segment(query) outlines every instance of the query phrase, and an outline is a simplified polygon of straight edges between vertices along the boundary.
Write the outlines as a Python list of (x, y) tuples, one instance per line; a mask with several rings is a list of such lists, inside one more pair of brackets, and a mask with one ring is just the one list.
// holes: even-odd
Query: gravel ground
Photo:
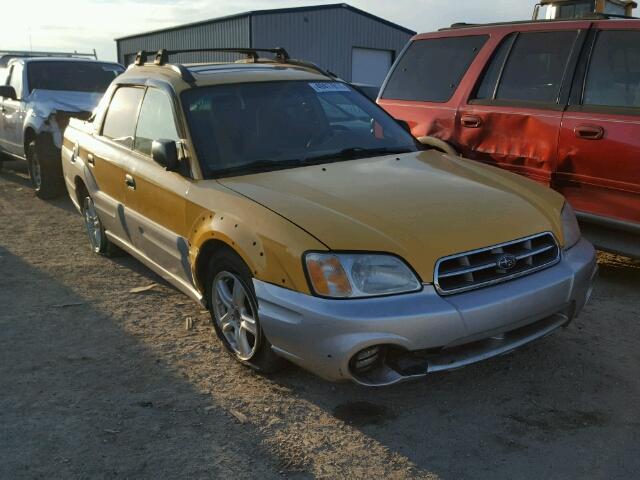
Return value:
[[(349, 384), (330, 384), (292, 366), (276, 376), (264, 377), (250, 372), (225, 355), (211, 330), (207, 313), (129, 256), (109, 260), (90, 253), (80, 219), (67, 199), (46, 203), (33, 196), (22, 163), (12, 162), (0, 174), (0, 478), (381, 478), (500, 479), (579, 478), (640, 478), (640, 348), (640, 263), (601, 253), (601, 277), (591, 302), (579, 319), (568, 328), (511, 355), (421, 381), (385, 389), (365, 389)], [(130, 293), (130, 289), (155, 283), (159, 286), (143, 293)], [(184, 328), (190, 318), (194, 328)]]

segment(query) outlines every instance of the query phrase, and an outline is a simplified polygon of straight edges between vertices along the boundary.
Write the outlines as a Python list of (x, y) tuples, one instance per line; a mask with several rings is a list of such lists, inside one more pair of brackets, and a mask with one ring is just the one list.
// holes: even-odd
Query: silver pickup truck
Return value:
[(9, 61), (0, 82), (0, 168), (3, 160), (15, 158), (27, 161), (30, 176), (37, 195), (41, 198), (53, 198), (64, 191), (60, 155), (62, 134), (71, 117), (88, 119), (112, 80), (125, 70), (120, 64), (77, 58), (38, 57), (34, 58), (14, 58)]

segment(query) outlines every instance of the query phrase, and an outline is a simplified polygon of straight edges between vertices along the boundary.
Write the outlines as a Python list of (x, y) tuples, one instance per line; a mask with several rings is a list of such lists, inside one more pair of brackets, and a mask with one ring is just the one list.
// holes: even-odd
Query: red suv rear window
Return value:
[(485, 35), (441, 38), (412, 41), (392, 71), (380, 98), (390, 99), (409, 100), (444, 103), (450, 100), (464, 75), (482, 47), (489, 37)]

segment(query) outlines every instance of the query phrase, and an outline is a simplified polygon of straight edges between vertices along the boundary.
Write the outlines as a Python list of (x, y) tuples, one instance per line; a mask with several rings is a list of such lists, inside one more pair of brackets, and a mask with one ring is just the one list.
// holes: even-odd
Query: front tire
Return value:
[(212, 256), (209, 265), (206, 294), (207, 301), (216, 333), (228, 352), (239, 362), (263, 373), (271, 373), (277, 371), (281, 365), (281, 359), (272, 352), (271, 345), (264, 334), (259, 321), (257, 302), (250, 271), (241, 259), (235, 254), (228, 251), (219, 251)]
[(28, 145), (26, 154), (31, 181), (38, 197), (46, 200), (55, 198), (61, 194), (64, 186), (62, 176), (62, 172), (59, 149), (55, 148), (51, 139), (40, 138), (38, 142), (32, 140)]

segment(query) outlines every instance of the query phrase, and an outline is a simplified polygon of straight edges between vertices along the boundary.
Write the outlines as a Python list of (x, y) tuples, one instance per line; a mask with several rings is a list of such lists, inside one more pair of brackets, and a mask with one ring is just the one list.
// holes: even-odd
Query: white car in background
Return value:
[(33, 185), (39, 198), (53, 198), (64, 191), (60, 154), (62, 134), (71, 117), (88, 119), (113, 79), (125, 70), (119, 63), (76, 58), (36, 57), (18, 57), (9, 61), (5, 70), (0, 87), (0, 154), (4, 154), (4, 158), (14, 158), (26, 160)]

